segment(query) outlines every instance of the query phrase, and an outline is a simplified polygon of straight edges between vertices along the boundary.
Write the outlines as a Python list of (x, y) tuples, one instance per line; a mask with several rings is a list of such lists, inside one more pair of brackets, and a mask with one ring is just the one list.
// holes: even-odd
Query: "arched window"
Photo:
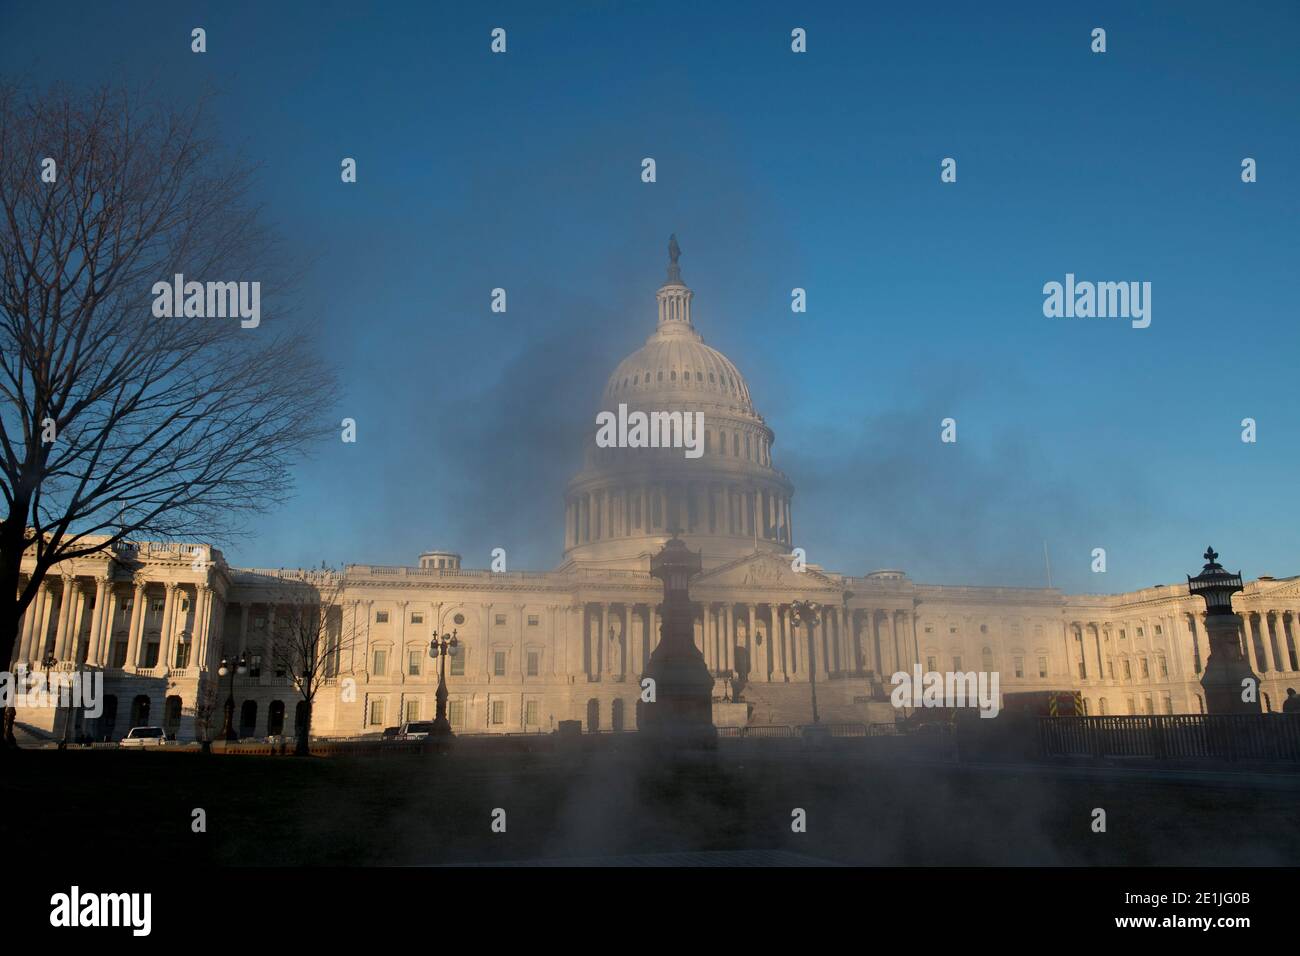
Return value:
[(165, 703), (163, 727), (165, 732), (170, 739), (175, 740), (179, 730), (182, 713), (182, 700), (180, 696), (174, 695), (167, 697)]
[(130, 727), (149, 726), (150, 706), (150, 701), (148, 695), (137, 695), (132, 701)]
[(985, 646), (982, 650), (982, 667), (985, 673), (991, 673), (994, 668), (994, 661), (992, 647)]
[(616, 732), (621, 732), (624, 728), (624, 702), (620, 699), (616, 699), (612, 702), (611, 719), (612, 730)]
[(600, 728), (599, 700), (595, 698), (591, 698), (587, 704), (587, 733), (594, 733), (598, 732)]
[(1106, 698), (1102, 697), (1098, 700), (1099, 715), (1103, 716), (1107, 715), (1107, 703)]
[(245, 700), (241, 706), (239, 726), (239, 737), (252, 737), (256, 731), (257, 713), (257, 703), (252, 700)]
[(285, 715), (285, 705), (283, 701), (277, 700), (271, 703), (268, 710), (267, 736), (274, 736), (283, 734)]

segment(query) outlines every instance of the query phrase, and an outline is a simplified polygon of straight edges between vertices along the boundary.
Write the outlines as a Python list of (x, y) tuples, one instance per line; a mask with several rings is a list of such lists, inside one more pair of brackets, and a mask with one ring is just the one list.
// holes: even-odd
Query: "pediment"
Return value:
[(692, 581), (691, 590), (741, 589), (778, 590), (798, 592), (842, 592), (843, 588), (819, 570), (809, 567), (801, 571), (794, 571), (790, 557), (764, 552), (756, 552), (713, 569)]

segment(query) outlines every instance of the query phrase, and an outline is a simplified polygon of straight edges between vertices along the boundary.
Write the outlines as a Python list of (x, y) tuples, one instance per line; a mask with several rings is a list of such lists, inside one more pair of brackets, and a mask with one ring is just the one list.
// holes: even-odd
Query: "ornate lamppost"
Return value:
[(439, 661), (439, 679), (436, 694), (436, 713), (432, 732), (432, 736), (452, 736), (452, 730), (447, 714), (446, 659), (447, 655), (456, 656), (459, 652), (457, 633), (455, 629), (449, 634), (445, 633), (440, 635), (435, 631), (430, 643), (429, 655)]
[(690, 551), (680, 537), (680, 529), (673, 529), (671, 539), (650, 560), (650, 574), (663, 582), (661, 639), (651, 654), (643, 676), (643, 688), (653, 688), (652, 696), (643, 710), (644, 720), (641, 729), (648, 739), (668, 743), (675, 747), (711, 747), (716, 745), (716, 732), (712, 719), (712, 695), (715, 681), (694, 641), (694, 609), (689, 597), (689, 580), (702, 570), (701, 554)]
[[(1259, 694), (1259, 678), (1252, 672), (1247, 658), (1243, 655), (1238, 633), (1238, 617), (1232, 610), (1232, 595), (1243, 590), (1242, 574), (1227, 572), (1217, 561), (1218, 554), (1210, 547), (1204, 554), (1206, 561), (1201, 573), (1195, 577), (1188, 576), (1189, 593), (1204, 598), (1206, 605), (1205, 623), (1210, 649), (1201, 681), (1206, 697), (1206, 711), (1210, 714), (1237, 714), (1260, 713)], [(1248, 685), (1254, 689), (1254, 701), (1247, 700), (1244, 691)], [(1244, 633), (1247, 640), (1251, 640), (1248, 619)]]
[(229, 694), (224, 709), (224, 725), (222, 731), (223, 738), (228, 742), (236, 742), (238, 738), (235, 731), (233, 721), (235, 708), (234, 685), (235, 673), (243, 674), (247, 673), (248, 653), (243, 651), (237, 659), (223, 658), (218, 669), (218, 673), (220, 677), (230, 676)]
[(819, 622), (820, 606), (814, 602), (806, 600), (798, 600), (791, 604), (792, 622), (797, 628), (801, 623), (805, 628), (807, 637), (809, 678), (813, 725), (819, 725), (819, 717), (815, 685), (816, 657), (814, 635), (814, 626)]

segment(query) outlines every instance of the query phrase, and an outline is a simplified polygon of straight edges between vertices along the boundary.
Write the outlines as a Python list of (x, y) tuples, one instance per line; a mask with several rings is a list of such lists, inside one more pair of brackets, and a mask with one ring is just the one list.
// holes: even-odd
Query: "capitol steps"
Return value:
[[(745, 685), (741, 696), (750, 707), (749, 725), (753, 726), (768, 725), (798, 726), (812, 723), (812, 707), (809, 683), (759, 682)], [(882, 702), (861, 700), (870, 694), (867, 681), (860, 680), (817, 681), (816, 690), (819, 717), (822, 723), (869, 723), (892, 719), (892, 707), (885, 701), (883, 707), (891, 712), (882, 717)]]

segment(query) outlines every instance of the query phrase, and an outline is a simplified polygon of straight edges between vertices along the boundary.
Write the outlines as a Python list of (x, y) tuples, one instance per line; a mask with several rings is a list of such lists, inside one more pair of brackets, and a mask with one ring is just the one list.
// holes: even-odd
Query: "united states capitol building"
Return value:
[[(666, 282), (657, 290), (657, 325), (645, 343), (612, 370), (599, 407), (703, 413), (704, 454), (691, 459), (678, 448), (602, 448), (588, 434), (584, 462), (565, 488), (563, 558), (552, 571), (466, 570), (457, 554), (430, 550), (409, 566), (350, 565), (341, 570), (331, 607), (327, 675), (313, 706), (312, 734), (335, 737), (377, 734), (406, 720), (432, 719), (438, 677), (428, 649), (432, 632), (456, 631), (459, 654), (448, 659), (449, 716), (457, 733), (549, 733), (562, 720), (580, 720), (587, 731), (633, 731), (637, 726), (640, 676), (655, 642), (662, 584), (648, 575), (649, 559), (676, 530), (702, 558), (703, 572), (692, 581), (696, 643), (716, 681), (715, 720), (721, 724), (799, 724), (811, 722), (809, 679), (814, 678), (822, 721), (860, 723), (890, 718), (889, 675), (917, 664), (928, 671), (997, 671), (1002, 690), (1081, 689), (1089, 714), (1199, 713), (1205, 710), (1199, 680), (1208, 652), (1201, 602), (1176, 583), (1124, 594), (1075, 596), (1050, 588), (936, 586), (913, 581), (901, 570), (831, 571), (795, 560), (794, 486), (776, 466), (775, 432), (755, 407), (743, 375), (727, 357), (704, 342), (693, 319), (693, 292), (682, 281), (674, 250)], [(233, 678), (237, 727), (244, 738), (294, 733), (301, 697), (276, 661), (277, 622), (302, 588), (322, 585), (320, 573), (232, 568), (211, 545), (138, 542), (57, 566), (22, 622), (16, 664), (104, 674), (105, 713), (82, 729), (101, 740), (119, 737), (132, 725), (161, 724), (184, 740), (218, 728), (231, 681), (216, 674), (224, 656), (248, 655), (248, 673)], [(1288, 684), (1300, 683), (1296, 644), (1300, 619), (1300, 577), (1250, 580), (1235, 600), (1249, 663), (1262, 680), (1263, 708), (1279, 711)], [(795, 600), (814, 600), (823, 610), (812, 641), (791, 623), (790, 606)], [(17, 720), (31, 728), (54, 730), (54, 711), (19, 708)]]

